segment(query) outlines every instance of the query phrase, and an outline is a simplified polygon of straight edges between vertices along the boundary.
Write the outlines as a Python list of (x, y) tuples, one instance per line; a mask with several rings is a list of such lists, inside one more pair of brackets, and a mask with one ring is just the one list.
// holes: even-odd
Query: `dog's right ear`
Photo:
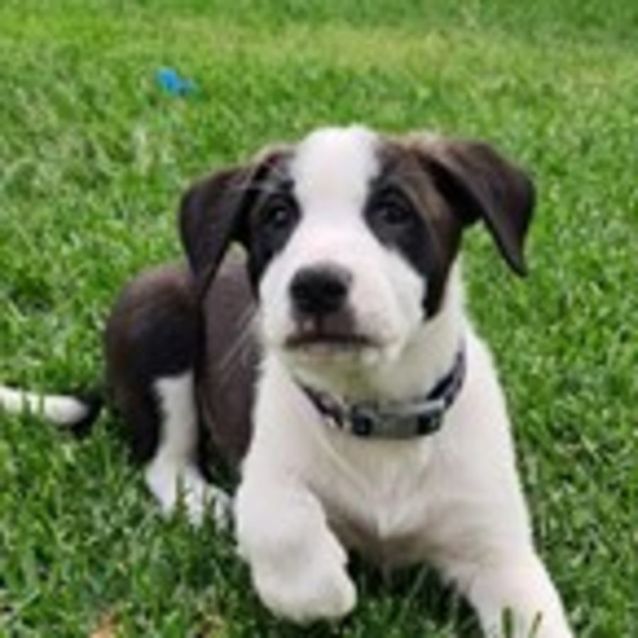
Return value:
[(248, 215), (259, 192), (259, 184), (269, 173), (275, 161), (281, 154), (280, 149), (272, 147), (263, 151), (249, 164), (225, 169), (194, 183), (182, 197), (179, 216), (180, 235), (195, 281), (198, 296), (203, 295), (213, 279), (231, 243), (237, 242), (247, 248), (249, 240)]
[(260, 186), (275, 167), (276, 162), (289, 152), (289, 146), (281, 144), (264, 149), (247, 165), (228, 168), (195, 182), (182, 197), (179, 216), (180, 235), (195, 281), (197, 296), (201, 297), (206, 292), (231, 244), (237, 242), (248, 248), (250, 239), (248, 216), (260, 192)]
[(179, 216), (180, 235), (194, 278), (198, 295), (203, 294), (214, 277), (230, 245), (236, 241), (246, 244), (246, 231), (245, 216), (254, 195), (251, 187), (254, 180), (255, 167), (235, 167), (222, 170), (193, 184), (182, 197)]

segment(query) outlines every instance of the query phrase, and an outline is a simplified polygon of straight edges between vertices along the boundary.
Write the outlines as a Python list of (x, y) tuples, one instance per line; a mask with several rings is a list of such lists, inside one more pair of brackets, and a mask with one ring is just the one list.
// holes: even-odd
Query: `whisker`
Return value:
[(233, 365), (248, 345), (250, 336), (255, 324), (256, 314), (254, 307), (249, 307), (244, 310), (237, 323), (239, 327), (238, 335), (217, 366), (217, 371), (220, 381), (220, 386), (223, 386), (229, 378)]

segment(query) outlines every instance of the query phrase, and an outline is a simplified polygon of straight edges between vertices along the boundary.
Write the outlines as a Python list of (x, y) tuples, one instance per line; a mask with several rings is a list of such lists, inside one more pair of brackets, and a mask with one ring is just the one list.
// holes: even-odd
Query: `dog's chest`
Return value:
[(366, 555), (384, 564), (410, 563), (421, 552), (424, 539), (423, 530), (427, 522), (429, 505), (428, 490), (431, 450), (426, 440), (403, 442), (348, 440), (340, 436), (329, 461), (330, 471), (323, 476), (331, 478), (322, 482), (322, 499), (333, 528), (347, 546), (363, 551)]

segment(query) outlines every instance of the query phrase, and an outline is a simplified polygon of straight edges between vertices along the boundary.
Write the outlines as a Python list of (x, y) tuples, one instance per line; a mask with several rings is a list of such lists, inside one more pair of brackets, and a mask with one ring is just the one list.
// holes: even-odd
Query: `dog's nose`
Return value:
[(295, 274), (290, 285), (290, 292), (294, 308), (298, 313), (308, 316), (325, 316), (341, 310), (347, 296), (352, 277), (348, 271), (339, 266), (331, 264), (323, 264), (310, 267), (304, 267)]

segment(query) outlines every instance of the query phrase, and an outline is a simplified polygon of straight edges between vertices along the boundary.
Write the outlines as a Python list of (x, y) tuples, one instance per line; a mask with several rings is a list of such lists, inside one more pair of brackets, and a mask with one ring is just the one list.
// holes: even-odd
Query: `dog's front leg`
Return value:
[(457, 581), (478, 613), (485, 636), (492, 638), (571, 638), (573, 634), (569, 628), (559, 596), (543, 564), (533, 550), (529, 549), (509, 552), (484, 563), (464, 566), (460, 571), (465, 573)]
[(317, 499), (308, 489), (289, 478), (280, 478), (249, 476), (244, 478), (236, 499), (236, 513), (237, 537), (241, 554), (249, 564), (254, 585), (263, 603), (276, 615), (301, 623), (315, 620), (340, 618), (351, 611), (356, 601), (355, 588), (346, 571), (346, 553), (328, 526), (324, 510)]

